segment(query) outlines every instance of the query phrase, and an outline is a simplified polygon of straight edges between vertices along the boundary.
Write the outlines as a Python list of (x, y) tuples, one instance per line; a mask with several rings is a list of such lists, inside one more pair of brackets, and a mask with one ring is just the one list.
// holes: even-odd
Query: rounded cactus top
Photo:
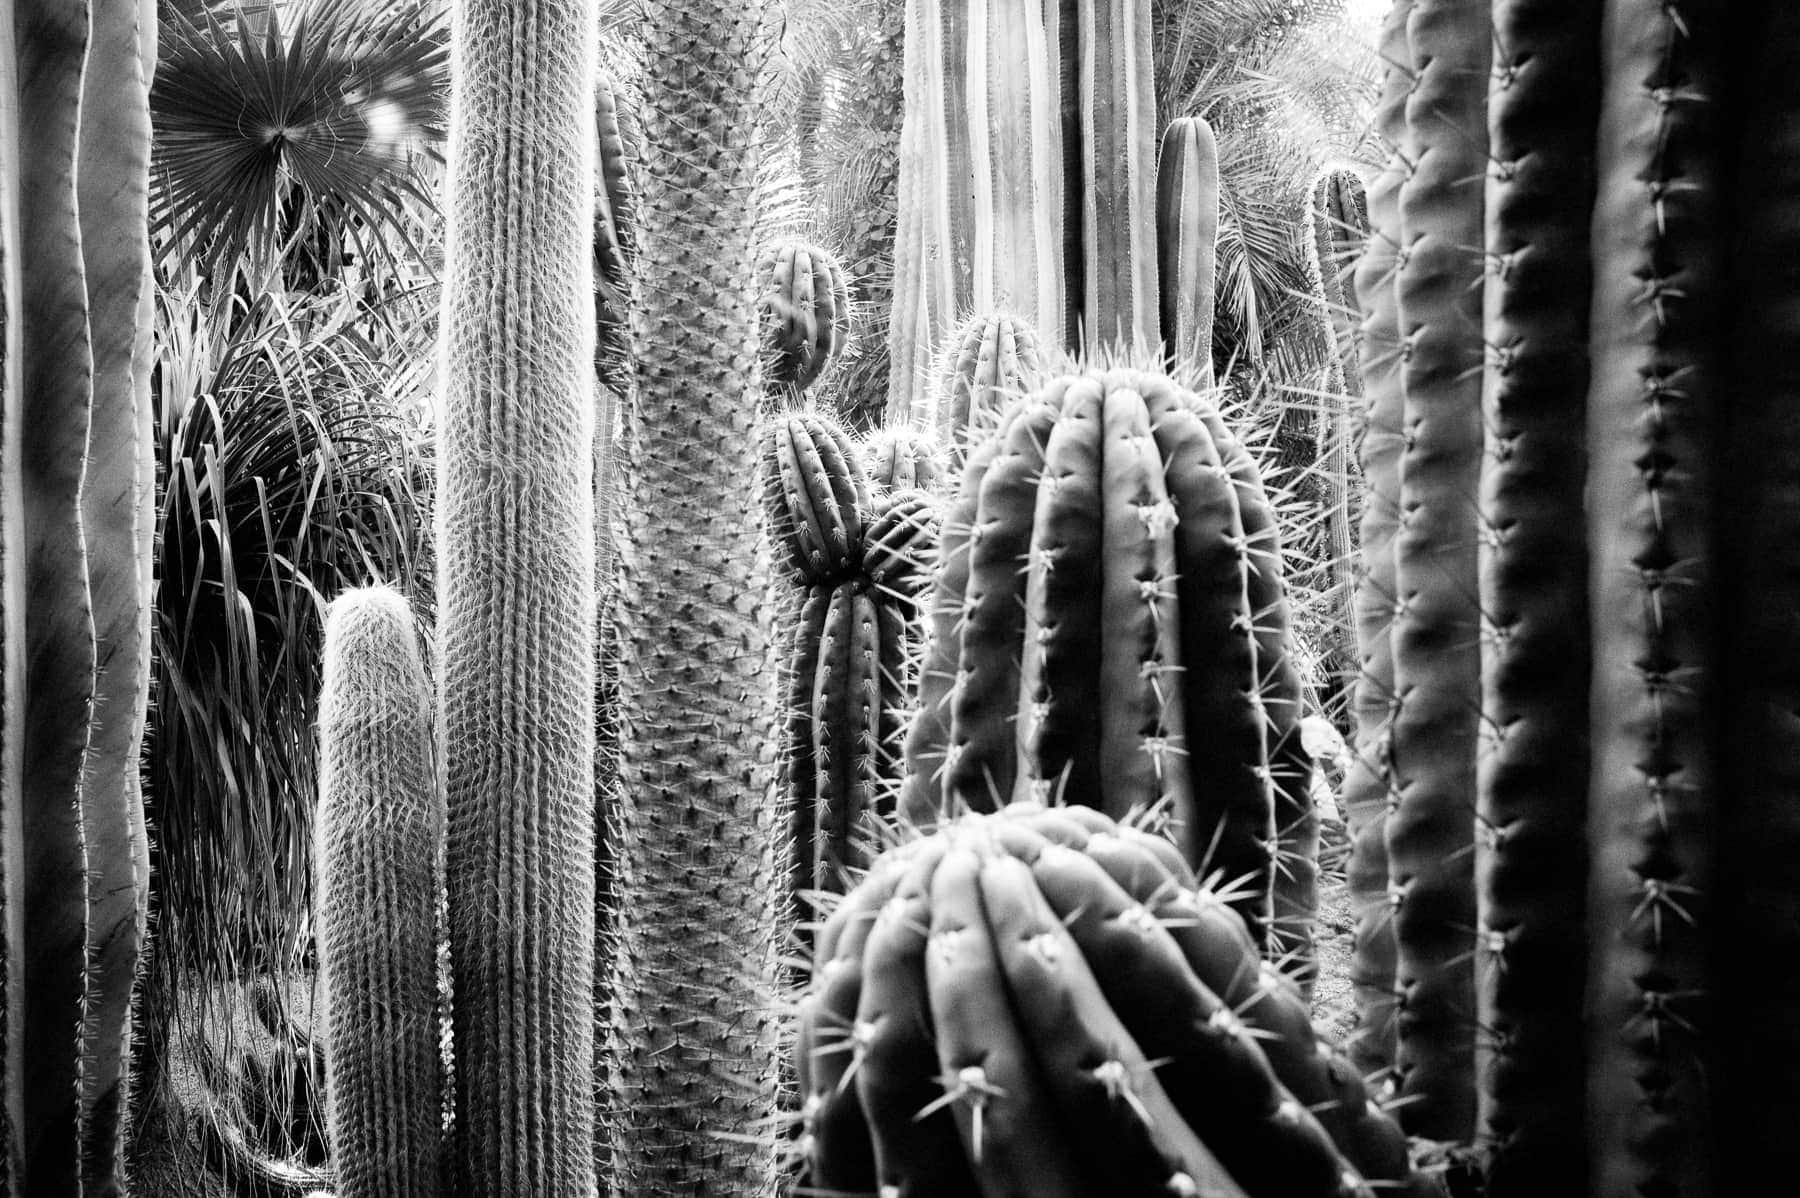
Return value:
[(813, 411), (793, 411), (776, 415), (762, 425), (760, 450), (763, 498), (778, 565), (800, 583), (808, 585), (829, 580), (856, 569), (871, 513), (871, 493), (850, 434), (837, 421)]
[(952, 468), (959, 466), (968, 441), (994, 428), (1001, 411), (1010, 403), (1037, 387), (1042, 377), (1044, 363), (1034, 324), (1024, 317), (1001, 313), (978, 314), (965, 321), (949, 338), (936, 375), (935, 413), (939, 433), (951, 447)]
[(766, 378), (775, 384), (801, 391), (812, 385), (844, 348), (849, 324), (850, 301), (846, 276), (840, 263), (828, 250), (801, 240), (786, 240), (769, 247), (758, 261), (757, 272)]

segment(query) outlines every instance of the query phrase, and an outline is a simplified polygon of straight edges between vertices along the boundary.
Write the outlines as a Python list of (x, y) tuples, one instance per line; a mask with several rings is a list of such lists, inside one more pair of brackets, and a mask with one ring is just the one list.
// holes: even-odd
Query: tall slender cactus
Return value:
[(452, 1155), (456, 1188), (480, 1194), (583, 1194), (593, 1187), (595, 619), (593, 498), (595, 25), (590, 6), (577, 0), (544, 0), (525, 9), (504, 0), (460, 0), (453, 21), (453, 97), (444, 314), (445, 385), (439, 510), (438, 677), (448, 819), (446, 875), (454, 981), (456, 1130)]
[(0, 308), (4, 377), (0, 384), (0, 562), (4, 684), (0, 808), (0, 1083), (0, 1192), (115, 1194), (124, 1192), (123, 1135), (132, 990), (144, 937), (148, 864), (137, 770), (147, 701), (150, 592), (147, 177), (149, 147), (148, 78), (154, 43), (154, 14), (132, 0), (24, 0), (0, 14)]
[(668, 0), (647, 15), (643, 119), (647, 149), (638, 175), (639, 224), (632, 329), (637, 389), (627, 408), (620, 465), (619, 629), (621, 738), (618, 885), (631, 901), (620, 903), (612, 978), (611, 1182), (620, 1193), (773, 1195), (779, 1181), (776, 1125), (778, 931), (786, 903), (777, 849), (786, 828), (773, 786), (772, 751), (779, 739), (767, 616), (768, 551), (759, 545), (755, 426), (760, 388), (755, 283), (758, 81), (773, 37), (764, 0)]
[(1512, 1193), (1555, 1193), (1583, 1172), (1585, 1088), (1580, 1020), (1541, 1018), (1545, 1010), (1578, 1010), (1583, 998), (1585, 926), (1571, 915), (1585, 905), (1588, 720), (1587, 543), (1579, 512), (1585, 484), (1589, 239), (1598, 79), (1586, 66), (1598, 56), (1599, 0), (1497, 0), (1493, 7), (1495, 60), (1487, 103), (1492, 164), (1486, 184), (1485, 381), (1483, 402), (1490, 446), (1482, 476), (1483, 749), (1478, 768), (1478, 1048), (1480, 1140), (1491, 1150), (1490, 1182)]

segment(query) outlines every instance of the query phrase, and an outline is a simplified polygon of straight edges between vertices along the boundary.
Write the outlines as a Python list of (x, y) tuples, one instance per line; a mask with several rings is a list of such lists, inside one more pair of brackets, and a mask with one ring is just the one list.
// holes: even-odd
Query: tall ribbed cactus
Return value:
[(149, 130), (147, 90), (155, 43), (154, 7), (125, 0), (25, 0), (0, 15), (0, 359), (0, 557), (0, 666), (5, 673), (0, 762), (0, 1194), (122, 1194), (131, 992), (143, 940), (148, 866), (137, 768), (147, 700), (150, 584), (149, 287), (146, 206)]
[(320, 715), (320, 792), (314, 861), (319, 965), (327, 1011), (330, 1137), (339, 1198), (432, 1198), (439, 1193), (442, 1145), (438, 957), (438, 915), (445, 814), (435, 769), (432, 696), (410, 609), (404, 598), (388, 588), (349, 591), (333, 602), (326, 623)]
[(944, 526), (941, 562), (930, 605), (919, 713), (909, 732), (903, 810), (922, 825), (963, 809), (990, 810), (1014, 798), (1080, 795), (1116, 817), (1160, 801), (1187, 859), (1238, 884), (1237, 906), (1260, 941), (1277, 932), (1276, 951), (1308, 962), (1317, 826), (1308, 791), (1312, 766), (1298, 738), (1298, 682), (1286, 652), (1287, 618), (1276, 529), (1253, 462), (1210, 405), (1156, 374), (1116, 370), (1058, 379), (1010, 407), (998, 431), (972, 452)]
[(802, 998), (798, 1062), (809, 1186), (819, 1191), (924, 1194), (1155, 1194), (1269, 1198), (1363, 1198), (1383, 1192), (1423, 1198), (1441, 1191), (1409, 1166), (1405, 1138), (1368, 1100), (1360, 1079), (1331, 1046), (1314, 1040), (1305, 1005), (1289, 981), (1263, 964), (1244, 926), (1215, 892), (1203, 888), (1169, 843), (1086, 808), (1017, 804), (990, 816), (969, 816), (883, 855), (822, 929), (812, 984)]
[(756, 427), (759, 392), (756, 294), (757, 86), (774, 35), (763, 1), (668, 0), (649, 9), (643, 22), (645, 155), (638, 174), (638, 254), (631, 322), (637, 385), (626, 415), (620, 462), (619, 640), (621, 737), (619, 839), (615, 862), (620, 894), (612, 985), (611, 1174), (618, 1192), (648, 1195), (773, 1195), (780, 1179), (776, 1117), (780, 920), (787, 908), (778, 855), (783, 826), (771, 768), (779, 727), (767, 628), (767, 554), (757, 547)]
[(594, 741), (593, 260), (595, 25), (588, 4), (551, 0), (523, 10), (503, 0), (462, 0), (455, 7), (443, 342), (445, 365), (438, 510), (438, 688), (447, 785), (449, 936), (453, 964), (456, 1125), (452, 1162), (457, 1189), (481, 1193), (560, 1194), (589, 1192), (593, 1183)]
[(1352, 484), (1353, 414), (1361, 406), (1362, 390), (1356, 355), (1357, 327), (1362, 317), (1352, 274), (1370, 236), (1366, 196), (1361, 179), (1351, 170), (1331, 170), (1319, 175), (1309, 190), (1307, 202), (1308, 233), (1304, 260), (1325, 362), (1314, 444), (1319, 467), (1309, 473), (1308, 486), (1322, 515), (1319, 549), (1315, 556), (1319, 590), (1330, 589), (1334, 625), (1323, 665), (1333, 695), (1355, 675), (1356, 657), (1354, 596), (1356, 543), (1352, 532), (1360, 516), (1359, 496)]
[(1545, 1010), (1580, 1010), (1585, 989), (1583, 908), (1588, 738), (1588, 542), (1578, 513), (1583, 507), (1590, 275), (1588, 250), (1598, 93), (1598, 2), (1499, 0), (1493, 6), (1495, 45), (1505, 48), (1489, 93), (1487, 115), (1492, 156), (1502, 167), (1488, 175), (1486, 245), (1491, 259), (1483, 308), (1489, 368), (1482, 404), (1491, 447), (1480, 488), (1484, 738), (1476, 811), (1484, 851), (1476, 858), (1479, 920), (1478, 996), (1479, 1136), (1492, 1150), (1490, 1184), (1517, 1195), (1569, 1192), (1568, 1181), (1583, 1177), (1585, 1085), (1580, 1021), (1542, 1018)]
[(1396, 698), (1391, 627), (1397, 597), (1393, 544), (1400, 520), (1400, 461), (1405, 433), (1404, 395), (1400, 370), (1404, 348), (1398, 321), (1395, 280), (1401, 242), (1398, 195), (1407, 168), (1400, 147), (1405, 128), (1405, 103), (1413, 72), (1405, 34), (1413, 0), (1396, 0), (1382, 26), (1379, 51), (1387, 65), (1375, 124), (1389, 158), (1368, 189), (1371, 239), (1356, 268), (1355, 285), (1362, 311), (1360, 371), (1364, 396), (1360, 457), (1365, 486), (1361, 528), (1361, 577), (1354, 603), (1360, 667), (1353, 698), (1356, 752), (1344, 783), (1343, 798), (1353, 847), (1346, 875), (1358, 919), (1352, 974), (1359, 1026), (1350, 1046), (1352, 1056), (1366, 1073), (1392, 1066), (1394, 1051), (1394, 943), (1385, 827), (1396, 797), (1392, 751), (1392, 722)]
[(1211, 127), (1202, 117), (1185, 117), (1172, 121), (1163, 132), (1157, 162), (1156, 214), (1160, 296), (1160, 332), (1166, 352), (1209, 383), (1212, 377), (1212, 333), (1215, 303), (1216, 245), (1219, 216), (1219, 169), (1217, 144)]

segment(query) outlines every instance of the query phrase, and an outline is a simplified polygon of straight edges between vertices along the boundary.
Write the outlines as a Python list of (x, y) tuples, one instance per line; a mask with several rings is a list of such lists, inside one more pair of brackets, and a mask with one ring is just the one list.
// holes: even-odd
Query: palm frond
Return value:
[(447, 92), (448, 46), (441, 7), (424, 0), (396, 0), (377, 15), (355, 0), (302, 0), (284, 9), (270, 8), (262, 24), (227, 20), (211, 9), (192, 16), (172, 11), (161, 27), (160, 59), (151, 97), (153, 127), (152, 230), (165, 255), (192, 249), (215, 263), (246, 254), (264, 265), (300, 248), (318, 273), (327, 276), (346, 253), (365, 258), (390, 257), (389, 238), (415, 254), (412, 213), (434, 205), (426, 169), (438, 161)]

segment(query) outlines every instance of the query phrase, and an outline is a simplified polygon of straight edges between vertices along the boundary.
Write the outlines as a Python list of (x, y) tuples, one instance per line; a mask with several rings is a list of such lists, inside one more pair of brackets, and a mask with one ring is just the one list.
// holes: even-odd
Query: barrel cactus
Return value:
[(831, 252), (803, 241), (783, 241), (764, 253), (757, 265), (766, 379), (772, 384), (804, 392), (842, 352), (850, 321), (848, 288), (842, 268)]
[(1081, 796), (1115, 817), (1152, 807), (1168, 820), (1190, 863), (1230, 880), (1251, 934), (1306, 973), (1316, 886), (1317, 818), (1309, 794), (1312, 763), (1299, 739), (1299, 686), (1286, 646), (1288, 619), (1273, 512), (1248, 453), (1205, 399), (1156, 374), (1120, 369), (1058, 378), (1010, 407), (996, 432), (970, 453), (957, 497), (946, 513), (940, 563), (930, 601), (920, 709), (908, 734), (903, 810), (921, 826), (966, 810), (991, 810), (1012, 800)]
[(808, 1184), (820, 1191), (913, 1194), (1032, 1194), (1143, 1193), (1294, 1198), (1395, 1193), (1420, 1198), (1439, 1193), (1434, 1182), (1410, 1168), (1406, 1138), (1370, 1101), (1359, 1076), (1332, 1047), (1315, 1040), (1304, 1003), (1290, 980), (1261, 961), (1246, 927), (1219, 895), (1198, 886), (1182, 855), (1168, 841), (1090, 809), (1019, 803), (989, 815), (966, 815), (884, 854), (821, 930), (813, 980), (802, 998), (797, 1060)]

